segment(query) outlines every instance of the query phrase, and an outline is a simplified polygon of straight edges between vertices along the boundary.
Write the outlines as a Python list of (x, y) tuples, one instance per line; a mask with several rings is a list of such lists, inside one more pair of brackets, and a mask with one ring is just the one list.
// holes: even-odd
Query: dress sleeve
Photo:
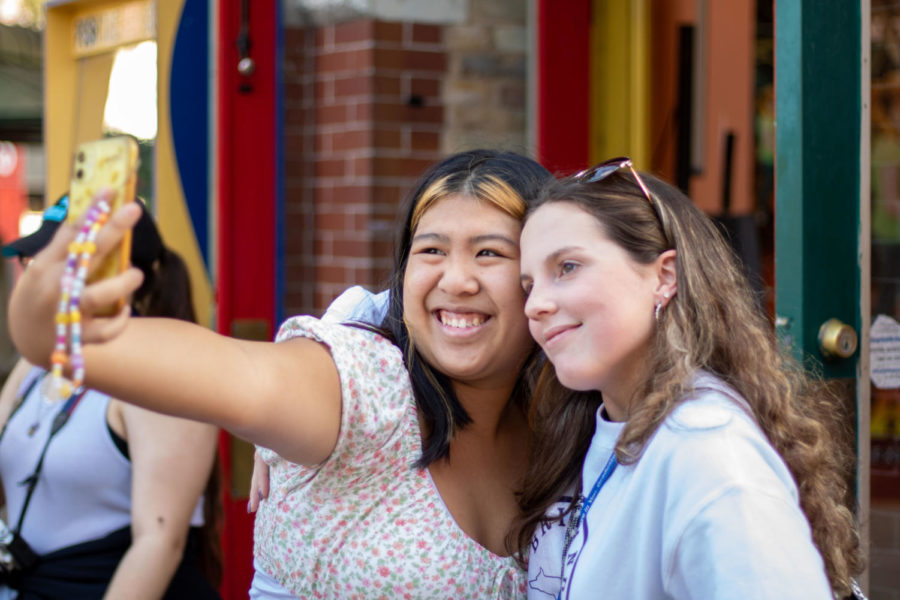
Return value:
[[(282, 325), (276, 337), (276, 343), (302, 336), (318, 341), (329, 349), (338, 371), (341, 385), (342, 402), (340, 431), (335, 448), (329, 458), (312, 471), (339, 470), (344, 480), (352, 479), (383, 463), (386, 453), (396, 459), (398, 454), (415, 456), (417, 451), (406, 434), (415, 421), (416, 413), (408, 376), (399, 349), (383, 336), (363, 328), (324, 322), (312, 317), (305, 316), (291, 318)], [(268, 462), (275, 458), (272, 452), (263, 450), (263, 458)]]

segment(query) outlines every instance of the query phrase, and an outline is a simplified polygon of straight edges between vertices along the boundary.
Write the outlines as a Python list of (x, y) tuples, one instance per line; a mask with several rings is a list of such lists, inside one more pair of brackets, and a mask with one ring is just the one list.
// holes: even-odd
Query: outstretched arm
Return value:
[(129, 320), (122, 334), (108, 342), (85, 348), (88, 385), (130, 403), (167, 414), (206, 422), (219, 426), (251, 442), (271, 449), (292, 462), (309, 465), (318, 464), (328, 457), (336, 442), (340, 423), (341, 395), (338, 373), (330, 354), (325, 347), (310, 339), (295, 339), (278, 343), (244, 341), (219, 335), (203, 327), (171, 319), (136, 318)]
[[(141, 272), (133, 267), (119, 276), (85, 287), (81, 301), (86, 385), (133, 404), (159, 412), (218, 425), (247, 440), (269, 448), (291, 461), (312, 466), (327, 458), (336, 442), (340, 424), (341, 396), (338, 372), (327, 349), (313, 340), (298, 339), (276, 344), (231, 339), (190, 323), (168, 319), (142, 318), (130, 319), (125, 311), (112, 318), (93, 318), (93, 311), (131, 293), (141, 283)], [(65, 225), (22, 275), (10, 301), (10, 331), (17, 348), (33, 363), (48, 366), (55, 335), (54, 319), (68, 242), (75, 238), (75, 228)], [(138, 219), (140, 208), (128, 205), (115, 213), (97, 239), (97, 257), (107, 252)]]

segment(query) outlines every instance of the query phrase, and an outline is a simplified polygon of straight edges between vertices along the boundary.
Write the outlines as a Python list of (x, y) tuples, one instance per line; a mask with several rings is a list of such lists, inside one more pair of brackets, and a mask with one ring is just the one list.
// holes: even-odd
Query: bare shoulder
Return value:
[(160, 442), (168, 440), (179, 445), (183, 442), (193, 442), (198, 440), (185, 439), (185, 436), (195, 436), (201, 438), (211, 437), (213, 440), (218, 429), (216, 426), (201, 422), (159, 413), (111, 398), (110, 407), (110, 412), (119, 414), (126, 431), (126, 436), (129, 441), (136, 435), (151, 435)]
[(16, 403), (19, 389), (25, 380), (33, 365), (24, 359), (20, 359), (13, 368), (6, 380), (0, 393), (0, 427), (5, 424), (14, 408)]
[(110, 410), (110, 418), (119, 413), (124, 431), (120, 432), (127, 441), (132, 462), (137, 466), (157, 463), (174, 467), (177, 462), (208, 464), (217, 445), (218, 437), (218, 428), (213, 425), (157, 413), (143, 408), (112, 400)]

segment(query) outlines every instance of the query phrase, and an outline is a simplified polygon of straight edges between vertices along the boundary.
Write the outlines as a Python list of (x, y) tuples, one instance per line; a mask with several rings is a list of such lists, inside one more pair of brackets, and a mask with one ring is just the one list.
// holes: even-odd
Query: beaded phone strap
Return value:
[[(61, 400), (71, 397), (83, 384), (85, 371), (81, 340), (81, 324), (80, 301), (87, 277), (91, 257), (96, 251), (96, 239), (100, 229), (109, 218), (110, 206), (106, 201), (100, 201), (90, 207), (76, 239), (68, 245), (68, 255), (61, 284), (61, 294), (56, 317), (56, 344), (51, 357), (52, 388), (55, 396)], [(74, 374), (70, 382), (63, 375), (63, 369), (68, 361)]]

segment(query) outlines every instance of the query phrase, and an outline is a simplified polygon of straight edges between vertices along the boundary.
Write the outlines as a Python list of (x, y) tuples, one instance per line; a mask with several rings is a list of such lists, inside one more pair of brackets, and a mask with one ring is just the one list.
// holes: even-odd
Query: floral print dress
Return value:
[(282, 341), (298, 336), (313, 338), (328, 347), (337, 367), (342, 387), (342, 413), (339, 437), (332, 455), (315, 469), (285, 461), (267, 448), (260, 451), (270, 470), (270, 494), (257, 513), (254, 535), (256, 564), (298, 598), (357, 599), (501, 599), (524, 598), (525, 575), (511, 557), (497, 556), (466, 535), (458, 526), (439, 495), (427, 469), (417, 469), (414, 464), (422, 451), (416, 405), (400, 350), (384, 337), (364, 329), (322, 322), (312, 317), (294, 317), (283, 324), (275, 340)]

